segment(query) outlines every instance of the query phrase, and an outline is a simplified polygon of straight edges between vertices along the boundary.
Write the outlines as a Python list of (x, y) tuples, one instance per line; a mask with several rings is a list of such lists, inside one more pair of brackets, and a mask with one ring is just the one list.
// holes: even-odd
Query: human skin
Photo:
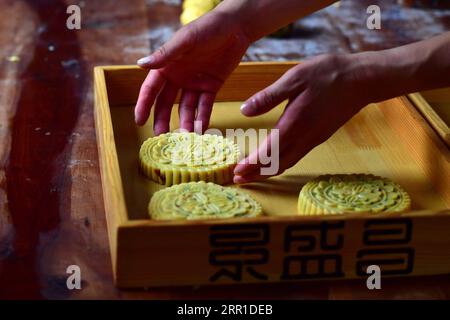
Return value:
[[(192, 131), (195, 119), (202, 122), (202, 128), (207, 129), (212, 107), (216, 94), (223, 84), (225, 80), (236, 67), (250, 44), (254, 41), (286, 24), (300, 16), (304, 16), (333, 2), (329, 0), (283, 1), (261, 0), (256, 1), (238, 0), (228, 0), (223, 2), (211, 12), (182, 28), (165, 44), (151, 56), (138, 60), (140, 67), (151, 69), (141, 88), (135, 111), (136, 124), (143, 125), (149, 117), (151, 106), (155, 103), (154, 133), (159, 134), (169, 130), (169, 121), (172, 107), (177, 93), (181, 90), (181, 100), (179, 109), (180, 123), (180, 128)], [(255, 19), (255, 12), (257, 17), (270, 15), (271, 19)]]
[[(249, 117), (263, 114), (287, 99), (288, 103), (275, 128), (279, 130), (279, 174), (295, 164), (313, 148), (327, 139), (363, 107), (372, 102), (376, 102), (407, 93), (441, 87), (450, 86), (450, 32), (427, 40), (389, 50), (340, 55), (331, 54), (318, 56), (307, 60), (289, 70), (277, 81), (248, 99), (241, 108), (242, 114)], [(202, 127), (207, 128), (215, 96), (226, 79), (238, 64), (249, 45), (256, 40), (299, 18), (330, 4), (335, 1), (307, 1), (269, 0), (252, 1), (240, 0), (226, 0), (211, 12), (180, 29), (169, 42), (150, 56), (139, 60), (140, 67), (151, 69), (141, 88), (135, 111), (136, 124), (143, 125), (149, 117), (151, 106), (155, 103), (154, 134), (168, 132), (171, 110), (177, 94), (181, 89), (181, 99), (179, 108), (180, 128), (190, 131), (194, 130), (194, 120), (202, 122)], [(267, 178), (269, 175), (261, 175), (259, 156), (270, 154), (271, 136), (269, 136), (256, 151), (238, 164), (235, 169), (234, 183), (245, 183)], [(257, 19), (268, 15), (272, 19)]]

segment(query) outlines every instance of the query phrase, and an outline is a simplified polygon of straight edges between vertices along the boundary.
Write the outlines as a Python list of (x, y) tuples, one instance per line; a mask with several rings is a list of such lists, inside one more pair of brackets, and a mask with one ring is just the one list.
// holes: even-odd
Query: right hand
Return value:
[[(241, 112), (246, 116), (252, 117), (261, 115), (271, 110), (287, 99), (288, 103), (274, 128), (275, 129), (257, 149), (239, 163), (234, 170), (234, 183), (246, 183), (264, 179), (282, 173), (287, 169), (293, 166), (311, 150), (328, 139), (335, 132), (366, 105), (378, 99), (371, 92), (376, 92), (377, 85), (372, 79), (373, 68), (377, 68), (384, 58), (375, 52), (349, 55), (323, 55), (308, 59), (289, 70), (275, 82), (266, 88), (249, 98), (241, 108)], [(260, 160), (267, 155), (271, 155), (273, 161), (278, 161), (278, 170), (264, 174), (263, 165)]]
[(170, 131), (169, 125), (171, 110), (179, 90), (181, 90), (181, 97), (179, 108), (180, 128), (189, 131), (194, 131), (194, 120), (201, 121), (203, 131), (207, 129), (216, 94), (222, 86), (225, 80), (237, 66), (249, 46), (250, 41), (234, 18), (225, 12), (216, 9), (182, 28), (166, 43), (158, 50), (148, 57), (139, 60), (138, 64), (142, 67), (150, 70), (141, 88), (135, 110), (135, 120), (138, 125), (144, 125), (150, 114), (151, 106), (155, 103), (153, 131), (155, 135)]

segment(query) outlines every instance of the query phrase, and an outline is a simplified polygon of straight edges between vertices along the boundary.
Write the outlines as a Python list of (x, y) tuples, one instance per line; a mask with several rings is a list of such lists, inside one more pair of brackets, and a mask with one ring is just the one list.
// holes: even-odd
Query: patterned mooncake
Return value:
[(298, 213), (302, 215), (338, 214), (346, 212), (369, 212), (373, 213), (384, 212), (400, 212), (409, 211), (411, 204), (410, 196), (397, 184), (388, 179), (372, 175), (359, 174), (341, 175), (327, 175), (321, 176), (307, 183), (301, 190), (298, 201)]
[(247, 217), (255, 217), (262, 214), (262, 210), (260, 204), (247, 194), (235, 188), (229, 187), (224, 187), (213, 183), (200, 181), (178, 184), (158, 191), (153, 195), (150, 201), (148, 210), (151, 218), (157, 220), (185, 220), (208, 219), (232, 218)]
[(200, 135), (193, 133), (168, 133), (147, 139), (140, 148), (139, 157), (141, 170), (151, 179), (161, 184), (168, 186), (176, 184), (194, 181), (202, 181), (213, 182), (219, 184), (225, 184), (231, 182), (233, 178), (233, 170), (239, 158), (239, 147), (231, 141), (221, 136), (208, 134)]

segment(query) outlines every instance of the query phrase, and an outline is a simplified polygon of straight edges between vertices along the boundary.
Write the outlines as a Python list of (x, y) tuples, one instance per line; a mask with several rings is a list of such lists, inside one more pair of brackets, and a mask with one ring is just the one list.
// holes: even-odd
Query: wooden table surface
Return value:
[[(113, 285), (99, 170), (93, 115), (92, 68), (97, 65), (132, 64), (167, 40), (178, 27), (179, 0), (92, 0), (86, 1), (40, 0), (0, 0), (0, 299), (115, 299), (119, 298), (160, 299), (230, 298), (361, 299), (450, 298), (450, 279), (449, 275), (417, 278), (383, 279), (382, 290), (368, 291), (364, 280), (286, 284), (164, 288), (128, 291), (118, 290)], [(423, 39), (450, 29), (450, 10), (402, 8), (394, 0), (374, 1), (348, 0), (296, 22), (292, 37), (285, 39), (263, 39), (254, 44), (245, 55), (245, 60), (292, 60), (327, 52), (352, 52), (387, 48)], [(377, 2), (382, 10), (382, 30), (367, 30), (366, 25), (366, 7)], [(65, 27), (67, 6), (74, 3), (81, 6), (82, 30), (72, 31)], [(74, 264), (79, 265), (82, 273), (82, 290), (69, 291), (66, 286), (66, 267)]]

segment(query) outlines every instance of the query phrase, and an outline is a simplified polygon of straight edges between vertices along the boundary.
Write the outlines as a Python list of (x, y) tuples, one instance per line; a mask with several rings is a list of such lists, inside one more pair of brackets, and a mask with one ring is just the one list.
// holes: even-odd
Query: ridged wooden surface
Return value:
[(444, 89), (440, 89), (418, 93), (413, 93), (408, 96), (418, 109), (449, 147), (450, 147), (450, 91), (449, 87)]
[[(437, 191), (430, 183), (431, 172), (426, 173), (416, 155), (423, 156), (421, 150), (429, 148), (434, 152), (439, 152), (439, 148), (429, 145), (429, 140), (418, 141), (420, 136), (417, 129), (411, 135), (411, 151), (405, 137), (398, 134), (397, 130), (402, 130), (403, 124), (409, 120), (393, 114), (386, 115), (382, 112), (394, 107), (398, 111), (406, 106), (389, 102), (370, 105), (343, 127), (325, 143), (319, 146), (293, 167), (281, 175), (264, 182), (241, 187), (260, 202), (268, 215), (295, 215), (297, 211), (297, 199), (302, 185), (312, 178), (322, 174), (355, 173), (369, 173), (389, 178), (403, 186), (412, 197), (414, 210), (441, 210), (450, 207), (450, 194), (443, 190)], [(151, 134), (150, 123), (143, 128), (128, 125), (133, 116), (132, 107), (112, 107), (113, 127), (128, 212), (132, 219), (146, 219), (146, 209), (150, 195), (162, 187), (147, 179), (136, 169), (139, 147)], [(245, 130), (249, 128), (262, 129), (270, 128), (282, 112), (282, 106), (261, 117), (248, 119), (241, 116), (239, 110), (240, 102), (216, 103), (210, 126), (222, 130), (229, 128), (240, 128)], [(442, 171), (440, 179), (450, 181), (450, 165), (446, 171)], [(177, 128), (177, 110), (173, 110), (172, 128)], [(387, 122), (386, 117), (395, 117), (391, 123)], [(251, 145), (249, 149), (254, 151), (255, 145)], [(408, 109), (402, 114), (408, 116)], [(417, 126), (413, 119), (413, 126)], [(450, 158), (449, 151), (446, 158)]]

